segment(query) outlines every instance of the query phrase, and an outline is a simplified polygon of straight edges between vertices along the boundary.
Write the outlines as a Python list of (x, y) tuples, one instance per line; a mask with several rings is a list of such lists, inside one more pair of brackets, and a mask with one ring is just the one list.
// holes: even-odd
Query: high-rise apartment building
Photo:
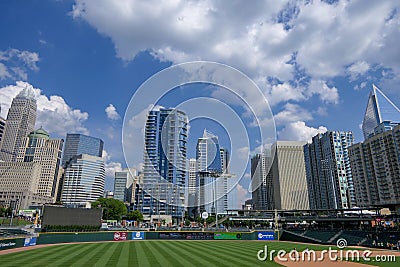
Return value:
[(179, 221), (183, 219), (184, 214), (185, 196), (185, 190), (187, 137), (188, 117), (183, 111), (176, 109), (161, 109), (159, 110), (153, 110), (148, 113), (145, 129), (145, 141), (144, 162), (142, 190), (142, 194), (139, 201), (139, 208), (145, 216), (158, 215), (171, 215), (174, 219)]
[(355, 197), (353, 179), (348, 152), (348, 148), (354, 143), (354, 138), (352, 132), (327, 131), (328, 132), (314, 136), (311, 143), (304, 146), (304, 158), (305, 162), (307, 179), (309, 200), (311, 209), (346, 209), (355, 206)]
[(364, 142), (353, 145), (349, 150), (351, 166), (353, 173), (357, 206), (363, 207), (378, 206), (396, 206), (400, 207), (400, 152), (399, 148), (400, 134), (400, 124), (389, 130), (378, 133), (366, 139)]
[(15, 161), (16, 159), (19, 147), (22, 145), (23, 140), (29, 133), (33, 131), (35, 126), (37, 105), (36, 103), (35, 94), (32, 88), (26, 86), (13, 100), (11, 106), (8, 112), (6, 125), (3, 137), (1, 142), (0, 157), (0, 161)]
[(101, 139), (94, 137), (81, 134), (67, 134), (65, 144), (62, 162), (62, 166), (65, 167), (67, 162), (75, 156), (82, 154), (92, 155), (93, 156), (102, 157), (104, 143)]
[(24, 138), (21, 146), (18, 151), (17, 162), (38, 162), (41, 166), (41, 172), (37, 194), (49, 197), (55, 197), (57, 192), (58, 187), (61, 174), (60, 169), (61, 158), (63, 143), (63, 139), (50, 139), (49, 134), (41, 128), (32, 132), (28, 136)]
[(362, 128), (364, 136), (364, 140), (374, 134), (374, 131), (376, 127), (385, 121), (395, 123), (400, 123), (400, 109), (379, 89), (374, 84), (370, 93), (365, 113), (364, 119), (362, 124)]
[(64, 205), (74, 207), (80, 207), (85, 206), (87, 202), (91, 202), (95, 201), (99, 198), (104, 196), (105, 174), (105, 169), (103, 157), (99, 157), (85, 154), (81, 154), (72, 158), (68, 163), (65, 169), (64, 178), (64, 182), (62, 190), (61, 200)]
[(309, 209), (309, 204), (307, 184), (305, 169), (303, 146), (308, 142), (296, 141), (278, 141), (272, 145), (272, 155), (274, 155), (271, 169), (272, 175), (273, 197), (273, 208), (280, 210)]
[(137, 176), (137, 170), (135, 169), (124, 169), (124, 170), (116, 172), (115, 171), (114, 189), (113, 194), (114, 192), (114, 199), (116, 199), (128, 204), (134, 203), (135, 199), (135, 195), (136, 185), (135, 177)]
[(384, 206), (397, 209), (400, 212), (400, 110), (383, 92), (373, 85), (368, 101), (362, 128), (365, 138), (364, 142), (356, 144), (350, 147), (349, 152), (350, 160), (353, 176), (357, 206), (363, 207), (380, 206)]

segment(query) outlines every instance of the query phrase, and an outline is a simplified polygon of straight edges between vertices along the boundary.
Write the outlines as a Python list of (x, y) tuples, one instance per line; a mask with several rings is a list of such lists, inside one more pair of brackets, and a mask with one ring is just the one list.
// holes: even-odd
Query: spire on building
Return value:
[(400, 109), (381, 91), (378, 87), (373, 84), (369, 97), (362, 126), (363, 133), (365, 139), (369, 137), (373, 133), (375, 128), (380, 124), (385, 121), (400, 123)]

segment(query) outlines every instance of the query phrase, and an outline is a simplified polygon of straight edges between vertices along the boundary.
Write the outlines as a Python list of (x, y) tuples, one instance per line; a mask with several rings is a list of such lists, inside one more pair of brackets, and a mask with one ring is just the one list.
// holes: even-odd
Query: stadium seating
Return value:
[(338, 233), (338, 230), (309, 230), (305, 232), (304, 231), (303, 236), (305, 236), (319, 240), (324, 243), (326, 243), (333, 237)]

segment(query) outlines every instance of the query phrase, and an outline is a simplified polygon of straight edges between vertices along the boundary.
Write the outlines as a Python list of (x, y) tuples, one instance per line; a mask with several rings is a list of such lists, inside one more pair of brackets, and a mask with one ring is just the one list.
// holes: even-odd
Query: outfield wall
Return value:
[(210, 232), (178, 231), (159, 231), (151, 232), (135, 231), (131, 232), (113, 231), (107, 231), (103, 232), (88, 232), (66, 233), (41, 233), (37, 240), (37, 244), (69, 243), (72, 242), (85, 242), (108, 241), (148, 240), (278, 240), (278, 234), (273, 232), (260, 231), (254, 232), (247, 232), (243, 233), (239, 232)]
[(31, 246), (44, 244), (70, 243), (75, 242), (90, 242), (113, 241), (146, 240), (278, 240), (278, 233), (276, 232), (265, 231), (249, 232), (224, 232), (180, 231), (157, 231), (153, 232), (137, 231), (105, 231), (103, 232), (66, 232), (40, 233), (38, 237), (34, 237), (10, 238), (0, 239), (0, 250), (16, 248), (26, 246)]

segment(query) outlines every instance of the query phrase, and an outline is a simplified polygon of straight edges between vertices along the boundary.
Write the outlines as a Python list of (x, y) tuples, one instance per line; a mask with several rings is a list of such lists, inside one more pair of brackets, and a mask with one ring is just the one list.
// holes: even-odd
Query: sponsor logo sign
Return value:
[(114, 240), (117, 241), (127, 240), (128, 234), (128, 232), (115, 232), (114, 235)]
[(257, 236), (258, 238), (258, 240), (274, 240), (274, 232), (258, 232)]
[(37, 238), (35, 237), (27, 237), (26, 239), (25, 237), (24, 246), (24, 247), (31, 246), (35, 246), (36, 244), (36, 242)]
[(144, 232), (132, 232), (132, 240), (143, 240), (145, 239), (144, 234)]
[(239, 233), (232, 233), (226, 232), (228, 233), (215, 233), (214, 235), (214, 239), (219, 240), (219, 239), (224, 240), (238, 240), (242, 239), (242, 235)]

